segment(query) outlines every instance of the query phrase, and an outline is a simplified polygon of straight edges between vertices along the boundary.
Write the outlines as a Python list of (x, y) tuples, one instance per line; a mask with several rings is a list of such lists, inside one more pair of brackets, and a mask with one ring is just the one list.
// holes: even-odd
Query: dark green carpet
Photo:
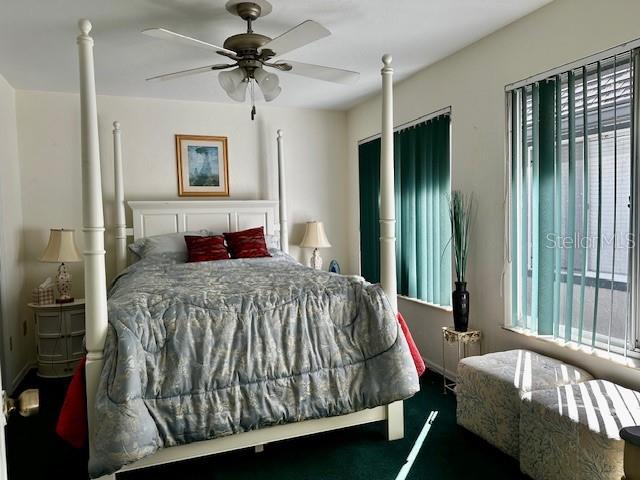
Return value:
[[(407, 478), (411, 480), (428, 479), (524, 479), (515, 461), (472, 434), (457, 426), (455, 420), (455, 398), (453, 394), (442, 395), (442, 377), (429, 371), (422, 380), (422, 391), (405, 403), (405, 422), (406, 434), (403, 440), (386, 442), (382, 424), (373, 424), (266, 445), (264, 452), (257, 454), (249, 449), (117, 475), (119, 480), (175, 479), (184, 480), (290, 480), (345, 479), (355, 480), (395, 479), (431, 410), (437, 411), (438, 415)], [(42, 412), (38, 418), (12, 419), (8, 432), (10, 480), (38, 478), (84, 479), (83, 471), (85, 454), (68, 448), (52, 434), (65, 382), (43, 380), (31, 377), (26, 384), (38, 384), (42, 390)]]

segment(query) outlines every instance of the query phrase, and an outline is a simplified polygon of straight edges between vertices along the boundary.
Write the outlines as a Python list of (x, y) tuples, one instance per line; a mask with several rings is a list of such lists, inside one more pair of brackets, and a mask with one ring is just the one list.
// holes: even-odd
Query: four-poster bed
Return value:
[[(104, 363), (107, 359), (104, 352), (108, 326), (103, 214), (96, 97), (90, 21), (82, 19), (79, 23), (81, 33), (77, 39), (79, 52), (82, 141), (83, 214), (85, 246), (86, 347), (87, 351), (86, 378), (90, 457), (95, 454), (96, 437), (99, 427), (95, 409), (98, 387)], [(121, 130), (118, 122), (114, 122), (115, 224), (115, 254), (117, 271), (121, 272), (127, 266), (127, 236), (132, 233), (134, 240), (154, 235), (189, 231), (204, 227), (225, 231), (236, 231), (257, 225), (264, 227), (266, 234), (279, 233), (281, 251), (288, 252), (288, 239), (282, 130), (277, 131), (279, 201), (212, 201), (128, 202), (133, 212), (133, 230), (126, 229), (122, 159)], [(258, 451), (265, 443), (366, 423), (387, 420), (387, 435), (390, 440), (402, 438), (404, 434), (403, 405), (401, 400), (350, 413), (311, 419), (261, 428), (212, 439), (159, 449), (150, 455), (122, 467), (119, 472), (242, 448), (255, 447)], [(383, 89), (382, 129), (380, 246), (381, 254), (381, 286), (395, 315), (397, 311), (395, 269), (395, 219), (393, 171), (392, 71), (390, 54), (383, 57), (382, 79)], [(115, 478), (115, 473), (100, 478)], [(279, 215), (276, 223), (276, 209)]]

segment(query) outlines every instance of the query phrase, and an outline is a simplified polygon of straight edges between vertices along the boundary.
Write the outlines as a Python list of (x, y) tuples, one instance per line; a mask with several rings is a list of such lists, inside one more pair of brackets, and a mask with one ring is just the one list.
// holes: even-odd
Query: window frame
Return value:
[[(640, 158), (640, 38), (579, 60), (505, 86), (505, 123), (504, 150), (505, 154), (504, 171), (504, 259), (501, 290), (504, 298), (504, 319), (503, 328), (537, 338), (550, 341), (565, 347), (576, 348), (593, 353), (595, 351), (626, 358), (630, 357), (640, 359), (640, 241), (640, 166), (638, 162)], [(632, 83), (632, 112), (630, 130), (631, 183), (630, 188), (630, 234), (633, 240), (628, 278), (629, 312), (626, 320), (628, 329), (626, 338), (621, 342), (616, 338), (596, 333), (596, 346), (581, 344), (575, 341), (566, 342), (560, 337), (538, 334), (530, 329), (519, 325), (518, 319), (513, 319), (512, 277), (513, 257), (522, 253), (519, 244), (512, 245), (513, 231), (512, 219), (513, 209), (513, 194), (518, 195), (521, 191), (520, 183), (516, 183), (514, 192), (513, 169), (514, 148), (513, 139), (513, 104), (512, 91), (535, 82), (627, 52), (631, 52), (631, 61), (633, 70)], [(521, 147), (519, 142), (515, 146), (519, 154)], [(517, 110), (516, 115), (521, 116), (521, 112)]]

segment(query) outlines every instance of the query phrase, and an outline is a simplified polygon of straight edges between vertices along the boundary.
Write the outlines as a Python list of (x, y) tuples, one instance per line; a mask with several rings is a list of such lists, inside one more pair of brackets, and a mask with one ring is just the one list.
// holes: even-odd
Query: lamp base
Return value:
[(323, 262), (322, 258), (319, 254), (319, 252), (317, 248), (315, 248), (312, 255), (309, 260), (309, 266), (317, 270), (321, 270), (322, 268)]
[(57, 298), (55, 301), (56, 304), (63, 304), (75, 302), (73, 297), (68, 297), (70, 298)]
[(72, 276), (68, 271), (65, 264), (62, 262), (60, 266), (59, 266), (56, 278), (56, 285), (60, 296), (56, 301), (57, 304), (64, 303), (69, 303), (75, 301), (71, 295), (71, 286)]

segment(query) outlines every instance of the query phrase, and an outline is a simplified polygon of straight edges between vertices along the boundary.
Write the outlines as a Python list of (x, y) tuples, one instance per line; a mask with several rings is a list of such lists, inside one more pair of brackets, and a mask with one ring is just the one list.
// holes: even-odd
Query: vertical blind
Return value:
[(631, 157), (633, 105), (634, 52), (629, 51), (605, 58), (512, 90), (508, 94), (511, 124), (510, 141), (510, 196), (511, 324), (537, 333), (600, 348), (626, 352), (629, 341), (629, 276), (631, 261), (631, 208), (632, 166)]
[[(447, 113), (394, 133), (394, 159), (395, 177), (397, 280), (399, 294), (441, 305), (450, 305), (451, 278), (450, 227), (448, 213), (448, 200), (450, 192), (450, 118)], [(359, 145), (360, 225), (361, 273), (369, 281), (378, 283), (380, 274), (379, 251), (380, 139), (374, 139)]]

